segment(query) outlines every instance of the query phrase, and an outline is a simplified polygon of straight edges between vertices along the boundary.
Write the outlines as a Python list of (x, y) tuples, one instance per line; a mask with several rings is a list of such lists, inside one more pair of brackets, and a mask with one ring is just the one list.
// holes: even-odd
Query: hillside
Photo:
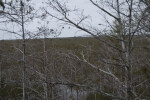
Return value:
[[(48, 97), (52, 100), (106, 100), (110, 100), (113, 98), (106, 94), (101, 91), (103, 91), (116, 94), (120, 93), (118, 87), (117, 83), (114, 77), (106, 74), (98, 69), (102, 69), (105, 71), (110, 71), (122, 82), (126, 82), (125, 69), (123, 66), (125, 60), (122, 53), (115, 50), (111, 47), (107, 46), (98, 40), (92, 37), (77, 37), (73, 38), (67, 38), (45, 39), (40, 39), (26, 40), (26, 49), (25, 62), (26, 70), (25, 68), (26, 100), (42, 100), (45, 95), (45, 91), (47, 90)], [(0, 100), (20, 100), (22, 97), (22, 74), (23, 70), (22, 49), (22, 40), (4, 40), (0, 42), (0, 55), (1, 79), (0, 96)], [(144, 37), (139, 37), (138, 36), (134, 38), (134, 42), (132, 50), (132, 78), (132, 85), (138, 87), (134, 90), (139, 94), (143, 93), (142, 96), (148, 100), (150, 96), (150, 86), (149, 82), (150, 76), (150, 44), (149, 40)], [(112, 38), (108, 38), (102, 37), (103, 40), (107, 41), (111, 44), (121, 48), (120, 44)], [(143, 86), (138, 84), (144, 82)], [(92, 63), (96, 68), (92, 67)], [(124, 87), (121, 85), (120, 89)], [(45, 47), (43, 46), (45, 42)]]

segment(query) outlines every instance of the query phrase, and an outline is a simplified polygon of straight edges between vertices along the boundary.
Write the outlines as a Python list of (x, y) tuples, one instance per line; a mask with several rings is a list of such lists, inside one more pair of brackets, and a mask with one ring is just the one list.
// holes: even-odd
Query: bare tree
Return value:
[[(133, 57), (134, 39), (139, 33), (141, 29), (140, 27), (141, 23), (144, 19), (146, 13), (148, 9), (139, 9), (145, 6), (141, 5), (139, 0), (110, 0), (99, 1), (91, 0), (88, 1), (92, 3), (91, 4), (104, 13), (115, 20), (116, 24), (117, 25), (114, 25), (106, 18), (107, 27), (103, 30), (98, 29), (98, 28), (91, 25), (87, 25), (84, 21), (87, 20), (88, 16), (83, 15), (82, 11), (79, 17), (75, 17), (75, 18), (68, 16), (78, 11), (77, 9), (70, 10), (72, 9), (67, 8), (67, 4), (68, 3), (57, 0), (48, 0), (47, 5), (60, 15), (58, 16), (46, 10), (45, 11), (46, 14), (63, 22), (64, 22), (64, 25), (70, 25), (93, 36), (93, 37), (97, 39), (101, 42), (106, 45), (106, 47), (115, 52), (118, 52), (119, 56), (116, 56), (115, 59), (118, 59), (117, 65), (125, 70), (125, 72), (123, 80), (120, 79), (107, 65), (111, 66), (115, 64), (113, 59), (102, 59), (101, 62), (104, 63), (107, 68), (98, 67), (96, 64), (92, 63), (88, 60), (86, 58), (84, 53), (81, 53), (82, 57), (83, 58), (77, 57), (79, 56), (73, 55), (73, 56), (80, 60), (84, 62), (93, 68), (98, 70), (108, 76), (113, 78), (117, 84), (118, 88), (123, 87), (118, 91), (121, 91), (124, 95), (109, 93), (104, 90), (105, 91), (99, 91), (99, 92), (111, 97), (126, 100), (137, 99), (141, 99), (137, 93), (135, 87), (131, 84), (133, 84), (133, 77), (132, 73), (135, 66), (133, 66)], [(113, 39), (117, 42), (110, 42), (109, 39)], [(140, 15), (139, 19), (135, 18), (135, 15)], [(117, 27), (117, 32), (112, 31)], [(107, 8), (112, 10), (112, 12), (108, 10), (107, 9)], [(122, 62), (121, 64), (118, 62)]]
[[(12, 1), (13, 0), (5, 2), (5, 10), (6, 11), (2, 12), (2, 17), (3, 15), (4, 19), (3, 23), (7, 23), (8, 27), (10, 27), (9, 25), (12, 24), (14, 24), (19, 28), (15, 30), (14, 28), (12, 31), (11, 27), (10, 29), (5, 29), (1, 28), (0, 30), (3, 31), (10, 33), (14, 33), (13, 34), (18, 36), (22, 38), (22, 48), (23, 49), (19, 48), (14, 47), (22, 53), (22, 66), (23, 64), (22, 71), (22, 85), (23, 89), (22, 90), (23, 100), (25, 100), (26, 96), (25, 98), (25, 91), (26, 85), (25, 87), (26, 79), (26, 39), (28, 34), (29, 36), (30, 32), (26, 30), (25, 25), (28, 22), (32, 21), (33, 17), (36, 14), (34, 13), (30, 13), (33, 11), (33, 7), (31, 6), (30, 5), (29, 0), (23, 0), (17, 1), (19, 0), (14, 0)], [(20, 33), (21, 31), (21, 35)]]

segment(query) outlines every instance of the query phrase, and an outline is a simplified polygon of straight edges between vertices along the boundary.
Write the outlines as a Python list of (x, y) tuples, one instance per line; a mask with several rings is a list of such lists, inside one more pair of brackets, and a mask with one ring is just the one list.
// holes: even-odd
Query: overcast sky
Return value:
[[(76, 7), (77, 8), (83, 9), (84, 10), (84, 14), (86, 15), (90, 15), (92, 17), (87, 21), (91, 22), (89, 23), (95, 26), (98, 26), (98, 24), (103, 23), (101, 24), (105, 23), (104, 18), (99, 15), (98, 13), (100, 13), (97, 8), (92, 5), (89, 0), (68, 0), (68, 4), (67, 2), (68, 7), (72, 8)], [(75, 28), (71, 27), (69, 29), (67, 25), (59, 36), (60, 37), (71, 37), (78, 36), (89, 35), (81, 31), (79, 31)], [(4, 32), (0, 32), (0, 39), (15, 39), (20, 37), (16, 36), (15, 36), (12, 34)], [(25, 27), (30, 30), (35, 31), (37, 28), (38, 27), (42, 26), (45, 22), (44, 21), (39, 24), (40, 23), (36, 24), (37, 20), (33, 23), (31, 23)], [(59, 31), (60, 27), (60, 22), (57, 21), (53, 19), (54, 20), (49, 19), (49, 20), (51, 24), (48, 25), (48, 27), (52, 29), (55, 28), (53, 29), (58, 29)], [(44, 6), (45, 8), (45, 5), (41, 3), (47, 0), (33, 0), (35, 8), (38, 9), (39, 7), (43, 7)], [(13, 28), (16, 26), (9, 26), (8, 28), (9, 30), (9, 27)], [(2, 26), (5, 27), (7, 26)]]

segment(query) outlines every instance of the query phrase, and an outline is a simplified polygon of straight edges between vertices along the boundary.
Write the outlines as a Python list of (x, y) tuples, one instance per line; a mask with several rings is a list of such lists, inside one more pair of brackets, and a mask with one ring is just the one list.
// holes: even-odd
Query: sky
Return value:
[[(67, 0), (67, 5), (68, 7), (74, 9), (72, 8), (76, 8), (75, 7), (80, 9), (83, 10), (85, 15), (89, 15), (90, 17), (88, 21), (87, 19), (87, 22), (94, 26), (99, 27), (97, 28), (101, 28), (101, 26), (99, 26), (97, 25), (101, 24), (105, 23), (104, 18), (98, 13), (101, 13), (98, 9), (91, 4), (89, 0)], [(60, 31), (61, 29), (60, 24), (61, 26), (61, 22), (58, 22), (60, 21), (53, 19), (49, 18), (46, 20), (48, 20), (50, 24), (45, 24), (47, 21), (44, 20), (40, 21), (37, 19), (33, 22), (28, 24), (27, 26), (26, 24), (26, 29), (33, 31), (36, 31), (38, 26), (39, 27), (40, 27), (44, 25), (48, 26), (50, 29), (54, 29)], [(58, 37), (75, 37), (88, 35), (87, 33), (80, 31), (77, 29), (73, 27), (68, 26), (64, 26), (64, 28), (61, 33)], [(0, 38), (1, 40), (8, 39), (19, 39), (20, 37), (11, 33), (5, 32), (0, 32)], [(43, 2), (47, 1), (45, 0), (32, 0), (33, 4), (35, 8), (35, 9), (39, 9), (41, 7), (45, 7), (47, 6), (42, 3)], [(13, 29), (13, 30), (17, 27), (14, 25), (7, 25), (7, 29)], [(2, 27), (6, 28), (6, 26), (4, 25), (0, 25)], [(113, 20), (110, 18), (108, 18), (108, 20)], [(52, 35), (51, 37), (53, 37)], [(40, 23), (37, 23), (38, 22)]]

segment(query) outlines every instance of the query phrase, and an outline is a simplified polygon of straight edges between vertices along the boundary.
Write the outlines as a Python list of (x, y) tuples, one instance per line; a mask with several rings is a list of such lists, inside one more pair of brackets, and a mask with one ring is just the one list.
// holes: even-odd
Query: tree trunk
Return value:
[(23, 100), (25, 100), (25, 75), (26, 67), (25, 62), (26, 64), (25, 59), (25, 54), (26, 56), (25, 52), (26, 53), (25, 49), (26, 51), (25, 38), (24, 25), (24, 12), (23, 1), (22, 0), (20, 1), (21, 3), (21, 13), (22, 21), (21, 19), (22, 24), (21, 22), (22, 29), (22, 33), (23, 45), (22, 43), (23, 49), (23, 72), (22, 79), (23, 83), (22, 81), (23, 89)]
[(45, 32), (44, 34), (43, 46), (44, 60), (44, 68), (45, 74), (44, 87), (44, 100), (48, 100), (48, 83), (47, 76), (48, 76), (47, 69), (48, 71), (47, 64), (47, 57), (46, 44), (46, 39), (45, 41), (46, 37)]
[(1, 54), (1, 49), (0, 52), (0, 89), (2, 88), (1, 84), (2, 86), (2, 66), (1, 65), (2, 61)]

